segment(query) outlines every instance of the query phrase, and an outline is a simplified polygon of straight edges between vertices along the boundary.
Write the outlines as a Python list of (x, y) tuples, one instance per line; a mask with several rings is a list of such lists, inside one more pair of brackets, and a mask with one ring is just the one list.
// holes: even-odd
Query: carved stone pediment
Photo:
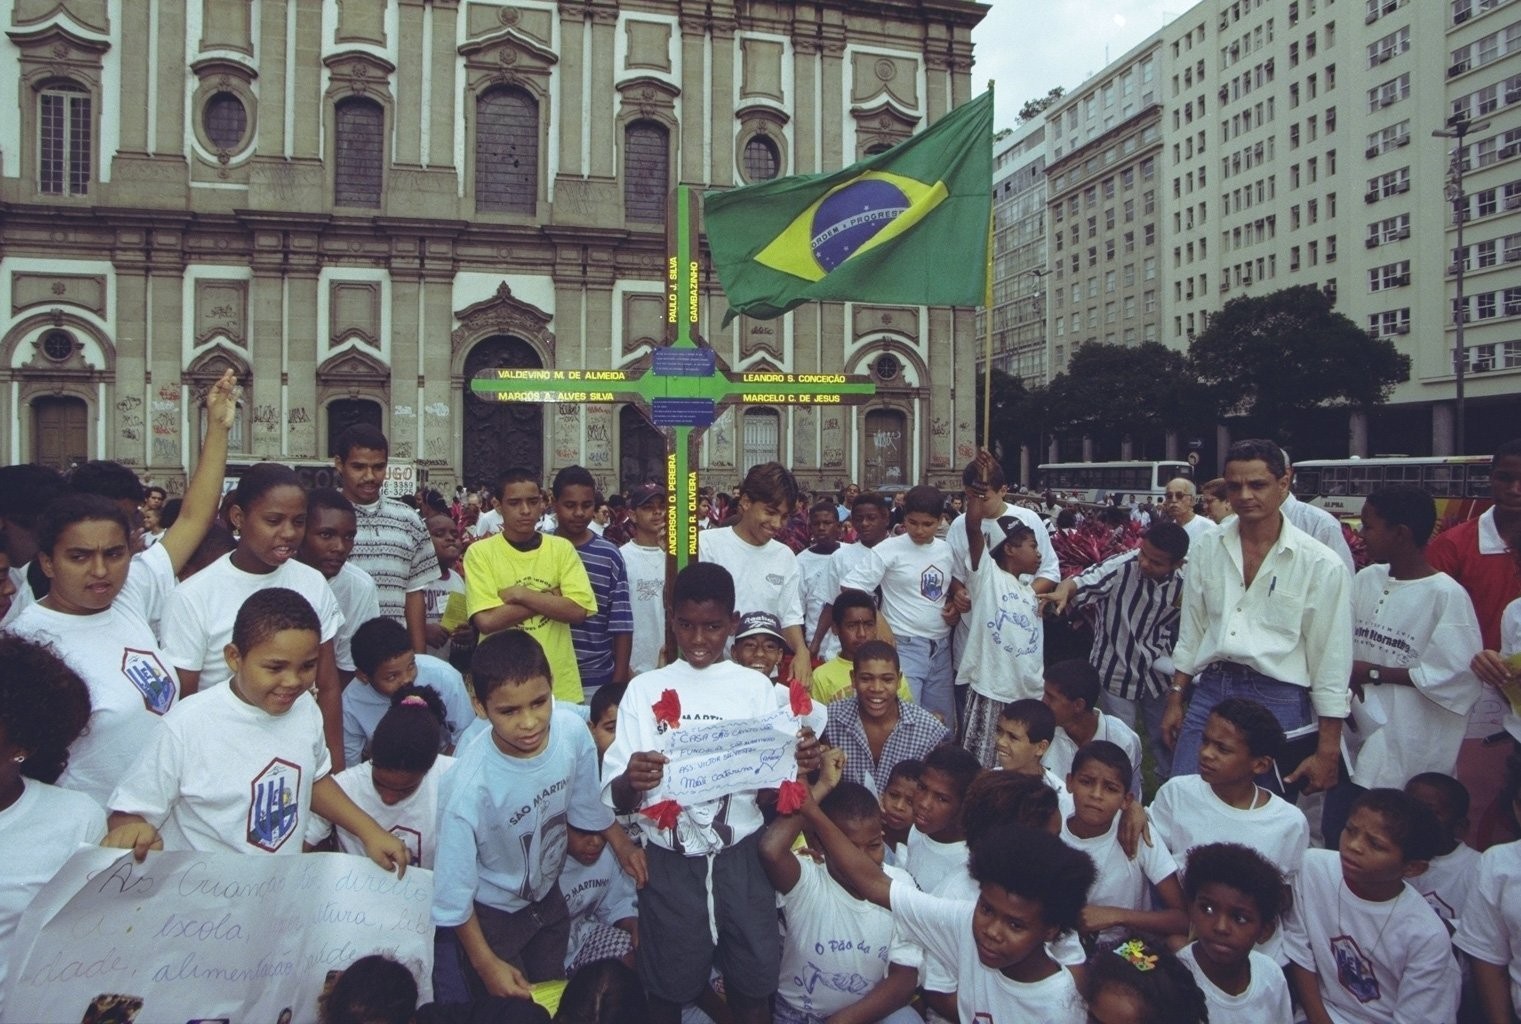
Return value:
[(55, 22), (39, 28), (9, 30), (6, 34), (19, 50), (23, 77), (33, 86), (49, 78), (78, 78), (98, 87), (102, 57), (111, 48), (109, 43), (88, 38), (72, 32), (61, 23)]
[(470, 41), (459, 47), (458, 52), (464, 59), (471, 88), (480, 89), (488, 83), (525, 87), (540, 95), (546, 95), (550, 69), (558, 63), (558, 55), (526, 35), (510, 27), (484, 38)]
[(324, 58), (324, 63), (330, 70), (333, 79), (328, 95), (348, 93), (354, 95), (367, 95), (377, 98), (390, 96), (390, 77), (396, 70), (395, 65), (383, 58), (361, 51), (347, 51), (330, 55)]
[(894, 145), (908, 138), (919, 125), (921, 118), (900, 108), (889, 99), (885, 98), (871, 107), (854, 107), (851, 112), (857, 123), (857, 131), (862, 151), (881, 144)]
[(536, 345), (540, 351), (550, 358), (546, 365), (553, 365), (554, 335), (548, 328), (553, 316), (535, 306), (512, 295), (509, 285), (504, 280), (491, 297), (456, 311), (455, 317), (459, 325), (451, 334), (452, 352), (457, 355), (463, 347), (487, 335), (498, 334), (514, 335)]
[(637, 118), (662, 120), (672, 126), (676, 126), (675, 103), (680, 94), (679, 87), (650, 76), (641, 76), (619, 83), (616, 87), (621, 97), (621, 107), (620, 116)]
[(351, 349), (333, 355), (318, 366), (317, 375), (319, 383), (326, 387), (372, 386), (385, 384), (390, 378), (390, 369), (376, 357), (364, 350)]

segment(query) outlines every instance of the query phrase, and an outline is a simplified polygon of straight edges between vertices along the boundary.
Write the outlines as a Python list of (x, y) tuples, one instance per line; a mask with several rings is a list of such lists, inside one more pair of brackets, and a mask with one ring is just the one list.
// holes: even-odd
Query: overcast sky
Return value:
[(972, 71), (973, 95), (981, 94), (990, 78), (996, 82), (996, 130), (1014, 127), (1018, 110), (1026, 100), (1045, 95), (1050, 88), (1060, 85), (1069, 91), (1193, 5), (1185, 0), (1175, 0), (1165, 5), (1157, 0), (991, 0), (992, 9), (973, 34), (975, 65)]

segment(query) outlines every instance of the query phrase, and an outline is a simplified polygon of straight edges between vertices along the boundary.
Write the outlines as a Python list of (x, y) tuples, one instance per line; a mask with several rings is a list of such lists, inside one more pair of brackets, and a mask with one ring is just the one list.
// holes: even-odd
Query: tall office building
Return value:
[[(1521, 4), (1511, 0), (1203, 0), (1071, 93), (1047, 114), (1053, 290), (1049, 335), (1054, 371), (1061, 368), (1076, 342), (1159, 340), (1181, 351), (1229, 299), (1308, 283), (1334, 293), (1338, 310), (1411, 357), (1411, 376), (1373, 416), (1350, 415), (1345, 438), (1322, 438), (1326, 453), (1449, 453), (1454, 442), (1455, 264), (1464, 261), (1466, 390), (1469, 449), (1476, 452), (1516, 432), (1521, 410), (1521, 123)], [(1464, 143), (1465, 252), (1456, 251), (1451, 142), (1431, 135), (1461, 113), (1474, 124)], [(1132, 308), (1126, 164), (1151, 159), (1154, 178), (1140, 192), (1134, 239), (1139, 298)], [(1151, 62), (1155, 107), (1125, 106), (1126, 86)]]
[[(1045, 123), (1038, 116), (995, 142), (993, 182), (994, 222), (994, 245), (991, 346), (993, 367), (1023, 381), (1028, 387), (1044, 384), (1048, 378), (1045, 323), (1047, 254), (1046, 223), (1046, 168)], [(982, 374), (983, 352), (979, 348), (977, 373)], [(985, 312), (979, 315), (979, 332), (985, 331)]]

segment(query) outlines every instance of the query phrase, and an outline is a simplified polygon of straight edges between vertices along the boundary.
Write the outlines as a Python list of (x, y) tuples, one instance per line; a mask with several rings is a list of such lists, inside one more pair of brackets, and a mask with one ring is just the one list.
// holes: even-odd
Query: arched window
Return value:
[(524, 90), (512, 88), (495, 88), (477, 98), (475, 153), (476, 209), (482, 211), (532, 213), (536, 211), (538, 192), (539, 115), (537, 102)]
[(629, 123), (625, 129), (625, 162), (624, 173), (625, 209), (628, 220), (664, 223), (666, 215), (666, 201), (670, 186), (669, 133), (663, 125), (653, 121), (642, 120)]
[(744, 173), (746, 180), (753, 183), (773, 179), (780, 173), (780, 153), (775, 142), (766, 135), (752, 135), (746, 143), (744, 151)]
[(777, 410), (768, 408), (754, 408), (744, 411), (742, 441), (743, 446), (741, 476), (755, 466), (768, 462), (780, 461), (780, 417)]
[(341, 206), (380, 207), (384, 153), (385, 114), (379, 103), (367, 99), (357, 98), (343, 101), (335, 106), (336, 144), (335, 181), (335, 203)]
[(48, 86), (39, 93), (39, 146), (38, 189), (42, 194), (81, 196), (87, 195), (92, 174), (92, 136), (91, 97), (84, 89), (70, 82), (60, 82)]

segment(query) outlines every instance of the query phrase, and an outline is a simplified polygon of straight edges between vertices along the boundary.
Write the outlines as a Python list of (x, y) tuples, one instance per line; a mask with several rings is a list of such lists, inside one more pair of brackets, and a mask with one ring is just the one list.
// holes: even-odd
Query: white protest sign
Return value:
[(433, 873), (413, 867), (400, 880), (366, 859), (340, 854), (286, 856), (180, 853), (152, 853), (142, 865), (121, 850), (81, 847), (29, 907), (19, 929), (3, 1010), (4, 1021), (74, 1024), (89, 1018), (127, 1022), (235, 1022), (239, 1024), (301, 1024), (318, 1020), (317, 1001), (329, 973), (342, 970), (361, 957), (382, 952), (411, 968), (426, 1000), (431, 998)]
[(662, 787), (656, 799), (672, 798), (685, 807), (742, 791), (777, 787), (783, 782), (796, 777), (795, 751), (797, 744), (798, 721), (786, 707), (773, 712), (757, 718), (699, 724), (685, 724), (667, 733), (665, 755), (671, 760), (665, 767)]

